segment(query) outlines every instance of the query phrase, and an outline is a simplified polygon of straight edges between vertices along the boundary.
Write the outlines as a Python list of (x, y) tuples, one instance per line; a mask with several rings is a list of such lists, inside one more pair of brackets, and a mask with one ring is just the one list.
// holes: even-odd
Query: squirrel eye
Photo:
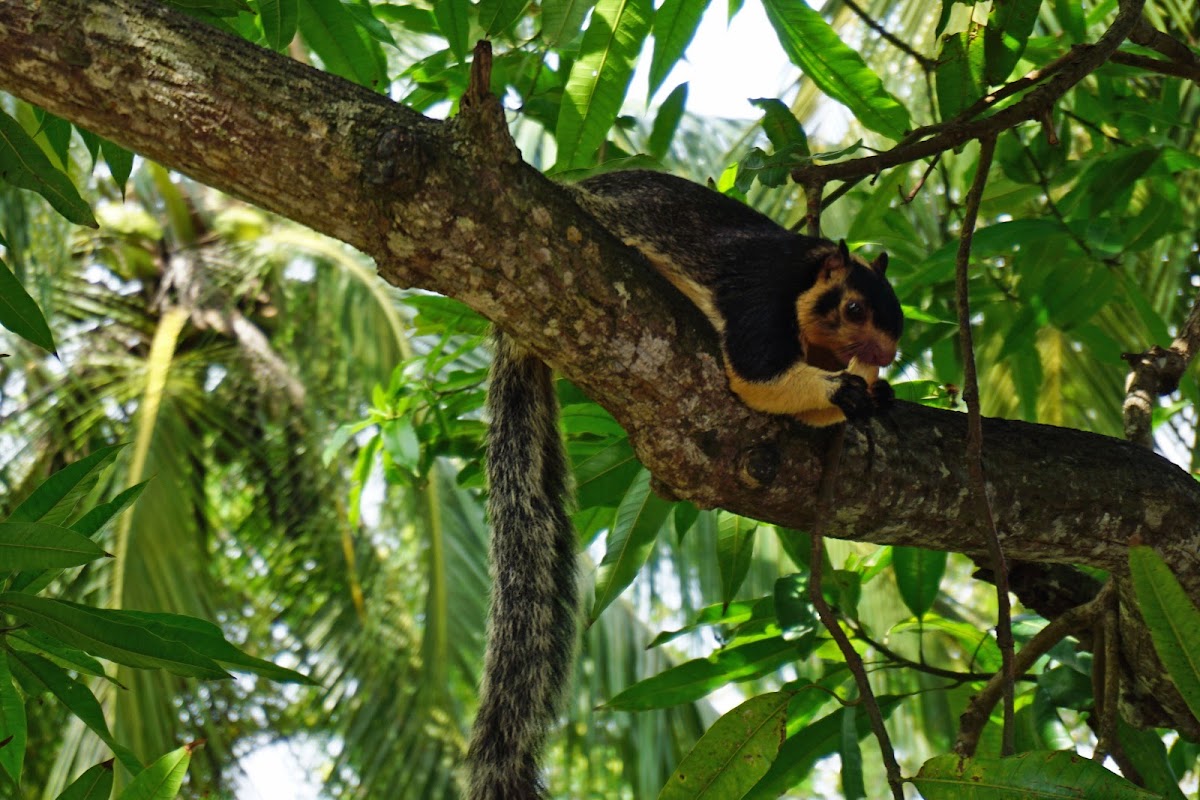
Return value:
[(864, 307), (859, 301), (851, 301), (846, 304), (844, 315), (849, 321), (855, 323), (860, 323), (865, 321), (867, 315)]

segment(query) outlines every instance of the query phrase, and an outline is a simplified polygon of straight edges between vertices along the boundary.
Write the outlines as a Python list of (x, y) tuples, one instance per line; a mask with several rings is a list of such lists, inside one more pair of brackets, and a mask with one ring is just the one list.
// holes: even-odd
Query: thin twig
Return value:
[(968, 429), (966, 451), (970, 488), (988, 549), (995, 580), (998, 607), (997, 642), (1002, 658), (1002, 674), (1005, 680), (1004, 701), (1004, 723), (1001, 755), (1010, 755), (1015, 751), (1014, 734), (1013, 688), (1015, 677), (1013, 666), (1013, 641), (1011, 627), (1011, 612), (1008, 589), (1008, 573), (993, 515), (982, 464), (982, 425), (979, 401), (979, 390), (974, 358), (968, 285), (968, 269), (971, 246), (980, 204), (994, 155), (996, 139), (992, 136), (982, 139), (976, 174), (968, 194), (956, 265), (956, 287), (960, 341), (964, 366), (964, 384), (963, 397), (968, 410)]
[(1114, 589), (1106, 593), (1108, 599), (1102, 606), (1098, 607), (1095, 628), (1098, 635), (1094, 637), (1093, 650), (1096, 656), (1093, 665), (1101, 665), (1100, 694), (1094, 693), (1094, 706), (1098, 715), (1097, 743), (1093, 757), (1097, 762), (1103, 762), (1107, 756), (1113, 752), (1118, 742), (1117, 731), (1120, 668), (1118, 647), (1119, 639), (1118, 616), (1118, 596)]
[(1042, 189), (1048, 207), (1051, 213), (1060, 224), (1068, 235), (1081, 249), (1090, 258), (1095, 258), (1093, 251), (1086, 241), (1071, 228), (1052, 196), (1048, 178), (1034, 154), (1028, 146), (1022, 143), (1022, 149), (1026, 158), (1032, 166), (1038, 177), (1038, 182)]
[(817, 518), (811, 533), (811, 545), (809, 597), (822, 622), (841, 651), (858, 687), (859, 699), (867, 714), (880, 748), (889, 785), (896, 800), (904, 800), (903, 779), (884, 721), (862, 661), (824, 597), (821, 585), (824, 555), (824, 542), (823, 531), (832, 506), (833, 496), (844, 444), (846, 424), (836, 426), (828, 445), (819, 490)]
[[(867, 635), (862, 627), (851, 622), (851, 626), (857, 637), (897, 665), (934, 676), (944, 678), (959, 684), (964, 683), (990, 680), (995, 675), (991, 672), (963, 672), (937, 667), (924, 662), (915, 661), (897, 653), (884, 644)], [(1037, 677), (1028, 675), (1019, 675), (1018, 680), (1036, 682)]]
[(1138, 68), (1155, 73), (1200, 82), (1200, 63), (1186, 64), (1174, 61), (1169, 61), (1122, 51), (1118, 51), (1110, 58), (1110, 62)]
[[(889, 168), (921, 159), (958, 147), (972, 140), (993, 137), (999, 132), (1031, 119), (1038, 119), (1043, 109), (1053, 106), (1068, 90), (1110, 58), (1140, 19), (1145, 0), (1121, 0), (1119, 11), (1111, 26), (1095, 44), (1075, 47), (1067, 54), (1052, 64), (1057, 66), (1054, 74), (1044, 83), (1017, 102), (987, 117), (962, 123), (944, 124), (926, 130), (928, 137), (915, 141), (911, 135), (891, 150), (875, 155), (828, 164), (810, 164), (793, 170), (793, 179), (802, 185), (816, 176), (826, 180), (845, 180), (857, 176), (875, 174)], [(994, 95), (1007, 91), (1003, 88)]]
[[(1049, 623), (1026, 643), (1014, 659), (1014, 667), (1021, 673), (1029, 671), (1039, 659), (1064, 638), (1085, 626), (1089, 620), (1094, 618), (1108, 601), (1108, 595), (1114, 591), (1112, 585), (1107, 583), (1093, 599), (1064, 613)], [(974, 755), (980, 736), (993, 708), (1005, 690), (1006, 679), (1002, 673), (996, 673), (968, 705), (961, 718), (960, 731), (954, 746), (954, 751), (965, 758)]]
[(898, 188), (901, 193), (902, 203), (906, 205), (911, 203), (927, 181), (929, 177), (937, 166), (942, 154), (938, 154), (933, 158), (920, 179), (910, 192), (906, 194)]
[(914, 48), (891, 33), (878, 22), (871, 17), (853, 0), (844, 0), (844, 4), (854, 13), (870, 28), (886, 41), (918, 62), (922, 69), (928, 72), (936, 68), (937, 64), (936, 60), (917, 52)]

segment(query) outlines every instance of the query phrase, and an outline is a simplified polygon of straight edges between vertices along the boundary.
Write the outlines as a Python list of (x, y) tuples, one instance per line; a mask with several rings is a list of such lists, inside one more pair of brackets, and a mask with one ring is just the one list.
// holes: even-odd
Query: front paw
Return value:
[(829, 397), (830, 402), (841, 410), (847, 419), (853, 421), (868, 418), (873, 412), (875, 408), (875, 402), (866, 381), (861, 377), (845, 372), (832, 374), (827, 380), (832, 384), (832, 391)]
[(890, 407), (893, 403), (895, 398), (895, 394), (893, 389), (888, 382), (882, 379), (877, 379), (872, 385), (870, 390), (876, 409), (882, 410)]

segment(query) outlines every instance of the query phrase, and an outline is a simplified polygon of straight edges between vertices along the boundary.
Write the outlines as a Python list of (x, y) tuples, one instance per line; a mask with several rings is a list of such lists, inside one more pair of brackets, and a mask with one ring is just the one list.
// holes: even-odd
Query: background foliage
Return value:
[[(196, 666), (153, 671), (79, 642), (65, 651), (10, 597), (0, 676), (0, 797), (53, 798), (105, 773), (92, 766), (125, 749), (115, 780), (128, 794), (141, 764), (171, 775), (190, 757), (186, 796), (236, 796), (237, 759), (271, 741), (293, 742), (330, 797), (453, 797), (481, 661), (487, 579), (480, 462), (487, 323), (450, 299), (385, 287), (358, 253), (189, 182), (22, 102), (0, 97), (0, 319), (11, 331), (0, 366), (0, 507), (17, 526), (31, 496), (89, 457), (108, 455), (55, 502), (53, 524), (78, 530), (93, 508), (105, 509), (92, 533), (114, 560), (85, 557), (43, 584), (45, 596), (106, 608), (168, 612), (213, 620), (249, 653), (304, 673), (318, 685), (268, 682), (269, 667), (217, 658), (251, 677), (199, 683)], [(434, 117), (452, 114), (467, 84), (470, 44), (484, 35), (496, 43), (493, 81), (527, 161), (566, 179), (600, 168), (655, 165), (737, 195), (790, 227), (802, 223), (806, 204), (788, 169), (891, 145), (911, 129), (952, 118), (996, 87), (1097, 38), (1112, 20), (1116, 2), (869, 3), (762, 0), (777, 42), (801, 73), (751, 121), (699, 118), (688, 111), (689, 86), (671, 79), (704, 14), (746, 14), (739, 0), (720, 8), (703, 0), (444, 0), (406, 5), (355, 0), (208, 0), (175, 4), (209, 23), (367, 86)], [(716, 770), (713, 797), (881, 797), (885, 782), (862, 715), (832, 698), (853, 696), (853, 682), (806, 601), (806, 535), (658, 499), (617, 423), (570, 385), (562, 383), (563, 419), (578, 490), (577, 526), (593, 584), (575, 691), (549, 765), (550, 783), (568, 797), (655, 797), (676, 769), (693, 775), (732, 751), (758, 757), (760, 771)], [(1125, 352), (1170, 340), (1200, 282), (1196, 208), (1200, 98), (1194, 81), (1109, 62), (1073, 89), (1051, 113), (1056, 143), (1034, 123), (1001, 134), (972, 255), (971, 292), (984, 412), (1120, 435)], [(950, 748), (964, 702), (998, 666), (990, 595), (960, 555), (829, 543), (826, 587), (867, 660), (907, 775)], [(824, 234), (890, 253), (892, 278), (908, 317), (901, 358), (891, 371), (902, 397), (947, 405), (962, 377), (951, 286), (959, 226), (978, 147), (970, 142), (952, 153), (853, 184), (822, 216)], [(1063, 642), (1018, 686), (1018, 750), (1091, 752), (1091, 657)], [(1177, 780), (1195, 788), (1195, 745), (1127, 729), (1121, 740), (1154, 795), (1178, 797)], [(1192, 376), (1156, 417), (1158, 445), (1187, 469), (1196, 467)], [(0, 533), (6, 589), (28, 596), (28, 528)], [(1148, 23), (1193, 44), (1196, 8), (1180, 0), (1148, 3)], [(28, 669), (44, 661), (103, 706), (99, 723)], [(1045, 624), (1028, 612), (1017, 617), (1019, 642)], [(730, 70), (751, 69), (755, 53), (726, 52)], [(756, 722), (765, 738), (730, 733), (739, 718)], [(988, 726), (979, 755), (998, 755), (998, 730)], [(1013, 776), (1011, 763), (981, 763), (993, 779)], [(661, 796), (700, 796), (673, 784)]]

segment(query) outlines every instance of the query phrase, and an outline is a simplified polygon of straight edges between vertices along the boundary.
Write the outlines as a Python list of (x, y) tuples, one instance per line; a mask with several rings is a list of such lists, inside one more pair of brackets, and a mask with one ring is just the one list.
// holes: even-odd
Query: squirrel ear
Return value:
[(871, 264), (872, 269), (881, 277), (885, 275), (888, 264), (888, 256), (886, 251), (880, 253), (877, 257)]
[(838, 245), (837, 250), (825, 256), (821, 264), (820, 275), (822, 280), (828, 281), (832, 279), (835, 274), (844, 271), (850, 263), (849, 251), (843, 239)]

